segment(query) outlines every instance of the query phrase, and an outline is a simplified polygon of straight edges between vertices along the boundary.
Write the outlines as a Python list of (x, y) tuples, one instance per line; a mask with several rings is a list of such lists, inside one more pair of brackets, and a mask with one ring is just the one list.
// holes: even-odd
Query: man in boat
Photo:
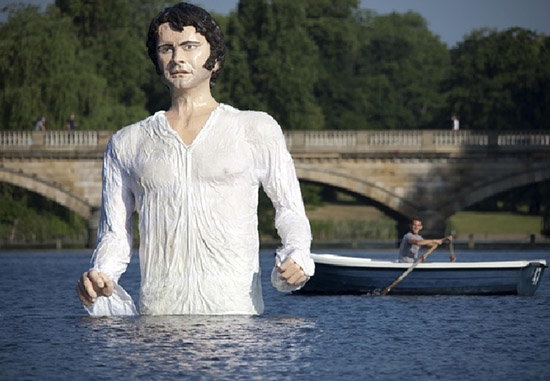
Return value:
[(111, 138), (104, 156), (102, 202), (97, 245), (92, 257), (93, 268), (83, 274), (77, 285), (78, 296), (91, 315), (137, 314), (131, 297), (117, 283), (131, 259), (133, 222), (132, 215), (135, 207), (139, 215), (141, 283), (139, 313), (148, 315), (171, 314), (259, 314), (263, 311), (260, 277), (257, 207), (259, 185), (263, 187), (276, 209), (275, 223), (283, 244), (277, 252), (271, 278), (272, 283), (280, 292), (300, 289), (314, 273), (314, 263), (310, 256), (311, 233), (292, 159), (286, 147), (281, 129), (275, 120), (264, 112), (242, 111), (225, 104), (220, 104), (212, 97), (211, 88), (224, 64), (225, 46), (220, 26), (204, 9), (185, 3), (179, 3), (159, 13), (151, 22), (147, 40), (148, 54), (171, 93), (172, 103), (168, 111), (160, 111), (144, 120), (121, 129)]
[(418, 217), (413, 217), (410, 224), (410, 231), (403, 236), (399, 249), (399, 262), (412, 263), (418, 258), (418, 253), (421, 246), (441, 245), (445, 241), (452, 241), (452, 237), (451, 235), (438, 239), (425, 239), (418, 233), (423, 229), (422, 220)]

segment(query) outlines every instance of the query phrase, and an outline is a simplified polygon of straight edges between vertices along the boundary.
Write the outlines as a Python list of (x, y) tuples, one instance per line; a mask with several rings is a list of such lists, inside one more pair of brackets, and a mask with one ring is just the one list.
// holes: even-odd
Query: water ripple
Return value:
[[(316, 297), (279, 294), (269, 284), (268, 275), (263, 273), (266, 314), (258, 317), (236, 316), (182, 316), (95, 318), (87, 317), (74, 294), (74, 283), (89, 260), (89, 252), (0, 253), (0, 380), (114, 379), (159, 380), (187, 379), (194, 380), (235, 379), (282, 380), (295, 379), (335, 380), (393, 380), (397, 379), (444, 380), (482, 379), (487, 380), (550, 380), (547, 364), (550, 360), (550, 335), (546, 329), (550, 316), (550, 275), (546, 273), (539, 290), (534, 297), (514, 297), (438, 296), (432, 297), (320, 296)], [(133, 264), (121, 280), (134, 296), (138, 293), (139, 275), (137, 264)], [(262, 268), (268, 269), (272, 258), (267, 252), (262, 258)], [(547, 258), (547, 253), (536, 253), (537, 257)]]

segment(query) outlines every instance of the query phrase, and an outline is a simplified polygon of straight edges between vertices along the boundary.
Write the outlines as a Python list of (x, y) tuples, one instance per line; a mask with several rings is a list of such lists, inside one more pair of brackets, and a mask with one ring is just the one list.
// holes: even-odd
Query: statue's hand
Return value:
[(93, 304), (99, 296), (111, 296), (114, 288), (114, 283), (107, 275), (96, 270), (92, 269), (91, 271), (85, 272), (79, 280), (76, 287), (76, 291), (81, 302), (87, 307)]
[(292, 258), (287, 258), (282, 264), (277, 261), (277, 269), (279, 276), (285, 280), (287, 284), (295, 286), (303, 285), (308, 279), (303, 270)]

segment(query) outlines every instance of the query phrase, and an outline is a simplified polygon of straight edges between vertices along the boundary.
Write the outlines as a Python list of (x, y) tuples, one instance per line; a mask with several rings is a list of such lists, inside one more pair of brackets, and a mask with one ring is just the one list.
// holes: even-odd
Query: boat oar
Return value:
[(439, 245), (435, 244), (431, 246), (429, 250), (428, 250), (422, 255), (404, 272), (388, 286), (381, 292), (381, 295), (384, 296), (386, 295), (399, 283), (411, 272), (414, 270), (414, 269), (419, 263), (424, 261), (435, 249), (435, 248)]
[(450, 261), (453, 262), (457, 259), (456, 258), (454, 251), (453, 242), (451, 241), (449, 242), (450, 256)]

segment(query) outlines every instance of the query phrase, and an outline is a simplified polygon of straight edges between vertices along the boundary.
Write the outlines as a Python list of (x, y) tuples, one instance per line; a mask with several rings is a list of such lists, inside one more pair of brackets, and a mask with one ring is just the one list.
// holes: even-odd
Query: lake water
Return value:
[[(91, 251), (0, 251), (0, 380), (178, 380), (249, 379), (272, 380), (550, 380), (550, 272), (546, 273), (535, 296), (452, 296), (407, 297), (403, 296), (302, 296), (277, 293), (268, 282), (273, 258), (271, 251), (261, 251), (265, 308), (265, 314), (257, 317), (200, 317), (186, 316), (90, 318), (80, 305), (74, 290), (79, 275), (87, 269)], [(550, 259), (548, 251), (457, 251), (458, 260)], [(133, 262), (120, 282), (134, 297), (138, 294), (139, 274), (137, 262)], [(381, 250), (367, 252), (369, 257), (394, 259), (396, 252)], [(449, 256), (433, 253), (431, 260), (447, 260)], [(358, 254), (348, 250), (332, 250), (333, 253)]]

